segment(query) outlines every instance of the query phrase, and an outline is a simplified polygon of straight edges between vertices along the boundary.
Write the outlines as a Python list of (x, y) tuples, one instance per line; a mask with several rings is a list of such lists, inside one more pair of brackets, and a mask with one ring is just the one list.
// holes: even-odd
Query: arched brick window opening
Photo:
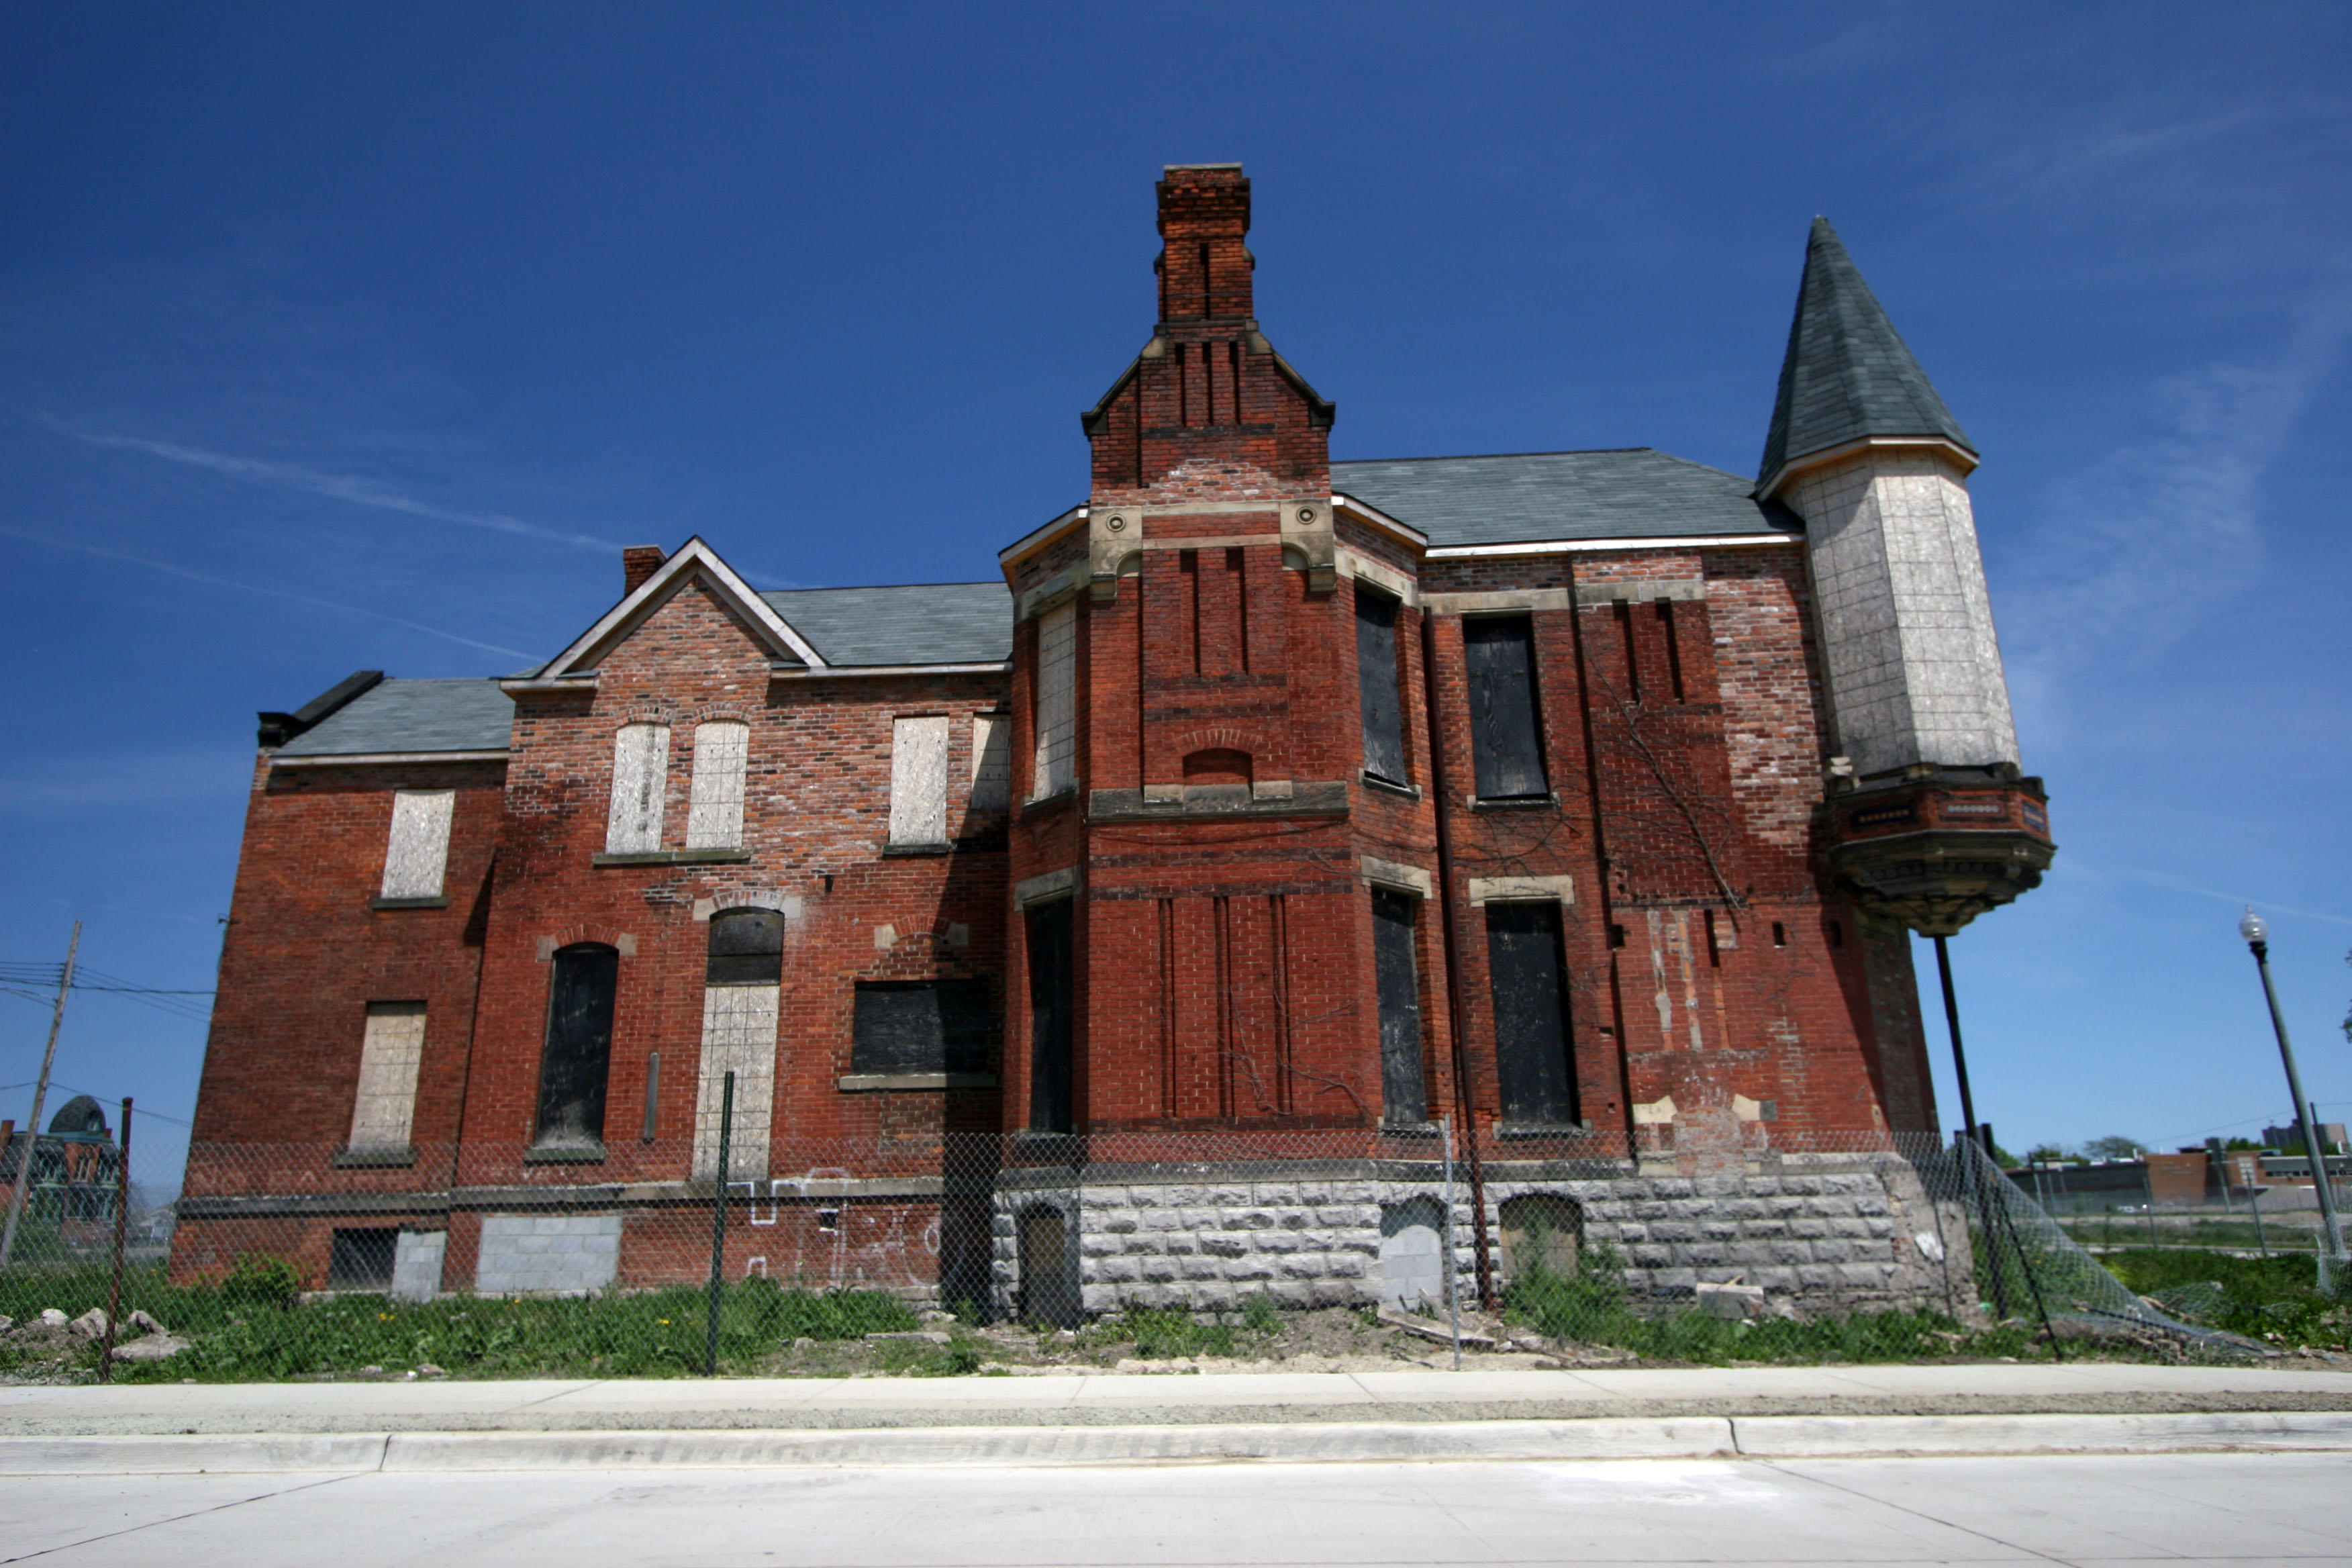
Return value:
[(1566, 1280), (1575, 1278), (1583, 1244), (1584, 1219), (1581, 1208), (1573, 1199), (1556, 1194), (1528, 1194), (1507, 1199), (1499, 1205), (1499, 1228), (1505, 1286), (1534, 1286), (1549, 1280)]

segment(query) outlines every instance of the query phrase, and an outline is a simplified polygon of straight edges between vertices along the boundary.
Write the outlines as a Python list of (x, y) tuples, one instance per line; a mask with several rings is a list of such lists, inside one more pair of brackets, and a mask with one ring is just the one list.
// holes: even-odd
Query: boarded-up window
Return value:
[(750, 727), (735, 721), (714, 721), (696, 726), (687, 845), (688, 848), (736, 848), (741, 846)]
[(431, 899), (442, 897), (454, 809), (455, 791), (399, 791), (394, 794), (392, 822), (381, 889), (383, 899)]
[(780, 983), (784, 916), (777, 911), (757, 909), (724, 910), (712, 916), (708, 941), (706, 983), (709, 985), (773, 985)]
[(619, 955), (612, 946), (583, 943), (558, 950), (552, 960), (548, 1025), (540, 1080), (537, 1143), (543, 1148), (602, 1144)]
[(1562, 960), (1560, 907), (1556, 901), (1489, 903), (1486, 907), (1489, 963), (1498, 1076), (1504, 1120), (1513, 1122), (1558, 1126), (1578, 1119), (1569, 1054), (1568, 1002)]
[(1426, 1120), (1426, 1100), (1414, 934), (1418, 900), (1388, 889), (1372, 890), (1373, 945), (1381, 1054), (1384, 1121), (1392, 1125), (1416, 1125)]
[(425, 1033), (426, 1008), (424, 1002), (383, 1002), (368, 1004), (349, 1145), (353, 1150), (400, 1150), (409, 1145)]
[(988, 984), (981, 979), (901, 983), (861, 983), (856, 985), (851, 1069), (858, 1074), (980, 1073), (989, 1069), (991, 1006)]
[(667, 725), (635, 724), (622, 727), (616, 734), (608, 820), (607, 852), (616, 854), (650, 853), (661, 847), (668, 737)]
[(1577, 1278), (1583, 1231), (1581, 1208), (1571, 1199), (1559, 1194), (1531, 1194), (1508, 1198), (1499, 1205), (1498, 1220), (1505, 1282), (1515, 1285), (1531, 1284), (1546, 1277), (1565, 1281)]
[(950, 720), (941, 717), (901, 717), (893, 721), (889, 842), (897, 846), (934, 846), (947, 843), (946, 794)]
[(396, 1226), (335, 1228), (331, 1233), (328, 1281), (328, 1289), (374, 1291), (388, 1290), (393, 1282), (399, 1231)]
[(1396, 637), (1399, 600), (1370, 589), (1359, 579), (1355, 592), (1356, 618), (1364, 772), (1401, 784), (1406, 782)]
[(971, 806), (975, 810), (1003, 810), (1010, 803), (1010, 715), (983, 713), (973, 716), (972, 726)]
[(1530, 619), (1521, 616), (1465, 618), (1464, 631), (1476, 793), (1483, 799), (1541, 797), (1549, 792), (1542, 759)]
[(1044, 798), (1076, 784), (1076, 604), (1065, 604), (1041, 616), (1037, 624), (1038, 652), (1035, 701), (1035, 749), (1031, 798)]
[(1029, 1124), (1034, 1131), (1068, 1131), (1072, 1127), (1075, 1028), (1074, 900), (1065, 899), (1029, 910), (1025, 916), (1031, 1016), (1032, 1083)]

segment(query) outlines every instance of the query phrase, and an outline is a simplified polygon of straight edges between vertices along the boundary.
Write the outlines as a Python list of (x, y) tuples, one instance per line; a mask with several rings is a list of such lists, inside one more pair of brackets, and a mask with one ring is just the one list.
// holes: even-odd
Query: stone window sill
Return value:
[(1473, 812), (1491, 811), (1557, 809), (1560, 804), (1556, 793), (1541, 796), (1524, 797), (1477, 798), (1471, 803)]
[(1517, 1122), (1502, 1122), (1496, 1125), (1496, 1131), (1501, 1139), (1555, 1138), (1591, 1135), (1595, 1129), (1590, 1119), (1575, 1122), (1554, 1124)]
[(884, 858), (910, 858), (947, 856), (954, 852), (956, 846), (951, 842), (929, 843), (888, 844), (884, 847), (881, 853)]
[(525, 1151), (522, 1161), (526, 1164), (588, 1164), (603, 1163), (606, 1157), (605, 1146), (600, 1142), (591, 1144), (543, 1145)]
[(412, 1145), (341, 1148), (331, 1156), (331, 1167), (339, 1169), (409, 1168), (415, 1163), (415, 1151)]
[(1423, 792), (1419, 787), (1391, 780), (1369, 772), (1363, 772), (1360, 776), (1362, 784), (1367, 787), (1375, 791), (1417, 801), (1423, 797)]
[(1384, 1122), (1380, 1129), (1381, 1133), (1387, 1137), (1412, 1138), (1439, 1138), (1443, 1131), (1434, 1121), (1415, 1122)]
[(988, 1072), (939, 1072), (933, 1073), (855, 1073), (839, 1077), (836, 1084), (841, 1092), (863, 1092), (905, 1090), (983, 1089), (998, 1088), (998, 1075)]
[(371, 900), (370, 909), (380, 911), (413, 910), (436, 910), (447, 908), (449, 901), (446, 896), (400, 898), (378, 897)]
[(592, 865), (598, 867), (614, 867), (745, 863), (752, 858), (751, 850), (740, 848), (695, 848), (689, 849), (624, 853), (599, 852), (592, 856)]

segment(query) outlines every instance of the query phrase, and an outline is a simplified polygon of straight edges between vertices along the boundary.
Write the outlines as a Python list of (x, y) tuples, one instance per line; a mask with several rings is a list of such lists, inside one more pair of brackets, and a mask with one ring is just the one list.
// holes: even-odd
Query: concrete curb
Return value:
[(938, 1466), (1047, 1467), (1248, 1461), (1290, 1463), (1593, 1460), (1640, 1458), (1784, 1458), (2242, 1451), (2352, 1451), (2352, 1412), (2151, 1415), (1605, 1418), (1547, 1421), (1313, 1423), (1065, 1427), (940, 1427), (851, 1430), (772, 1430), (378, 1433), (298, 1436), (184, 1436), (0, 1438), (0, 1476), (329, 1472), (467, 1472), (665, 1468)]

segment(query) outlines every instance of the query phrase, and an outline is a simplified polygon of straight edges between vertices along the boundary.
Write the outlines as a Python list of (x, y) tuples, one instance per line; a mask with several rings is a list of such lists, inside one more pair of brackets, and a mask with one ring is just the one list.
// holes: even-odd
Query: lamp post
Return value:
[(2268, 965), (2267, 924), (2248, 906), (2238, 929), (2253, 956), (2258, 968), (2308, 1157), (2311, 1162), (2323, 1229), (2323, 1249), (2319, 1263), (2320, 1281), (2324, 1289), (2333, 1283), (2345, 1260), (2343, 1239), (2335, 1205), (2326, 1160), (2310, 1106), (2302, 1090), (2297, 1066)]

